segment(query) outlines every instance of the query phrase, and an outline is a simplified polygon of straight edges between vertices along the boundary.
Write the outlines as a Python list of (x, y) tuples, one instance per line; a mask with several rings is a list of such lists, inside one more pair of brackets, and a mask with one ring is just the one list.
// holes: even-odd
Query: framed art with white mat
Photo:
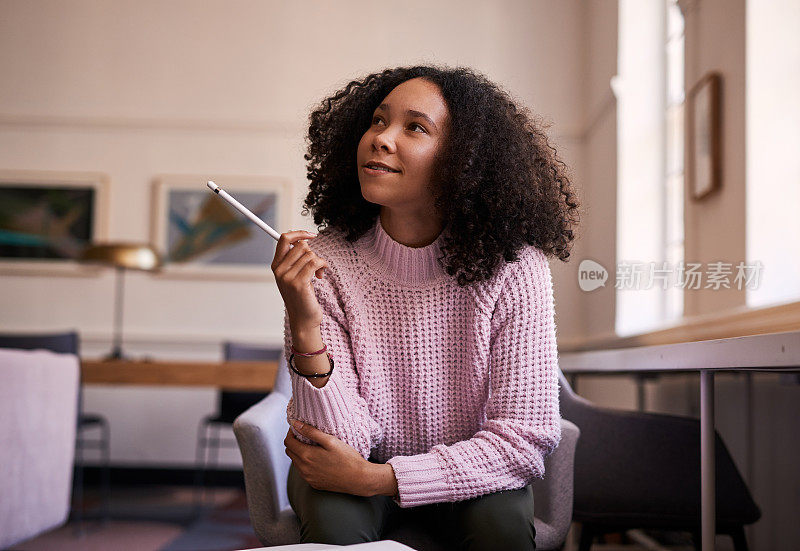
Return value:
[(281, 178), (207, 175), (199, 176), (165, 175), (157, 178), (153, 184), (152, 241), (163, 257), (164, 265), (158, 277), (171, 277), (229, 279), (269, 279), (274, 277), (270, 268), (277, 242), (207, 187), (205, 182), (212, 180), (268, 224), (279, 231), (287, 231), (291, 191), (290, 181)]
[(0, 170), (0, 273), (24, 275), (97, 276), (100, 272), (99, 267), (82, 264), (78, 260), (86, 246), (108, 238), (109, 178), (106, 174), (93, 172), (27, 170)]

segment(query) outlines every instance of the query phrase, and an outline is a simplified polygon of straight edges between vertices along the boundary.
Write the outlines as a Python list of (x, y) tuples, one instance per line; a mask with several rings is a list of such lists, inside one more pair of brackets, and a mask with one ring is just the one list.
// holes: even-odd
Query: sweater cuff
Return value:
[(331, 376), (323, 387), (317, 388), (306, 378), (291, 372), (295, 410), (301, 421), (313, 423), (317, 422), (325, 426), (336, 426), (336, 420), (340, 420), (348, 416), (349, 409), (347, 403), (335, 377)]
[[(334, 373), (323, 387), (317, 388), (306, 378), (290, 371), (293, 389), (293, 395), (287, 407), (287, 420), (291, 423), (295, 419), (313, 426), (321, 431), (335, 436), (357, 450), (365, 459), (369, 459), (373, 438), (380, 435), (374, 435), (374, 422), (358, 408), (349, 395), (343, 388), (343, 384)], [(309, 444), (314, 443), (291, 428), (300, 441)]]
[(394, 501), (401, 507), (405, 508), (434, 503), (452, 501), (451, 491), (446, 479), (445, 471), (442, 466), (440, 457), (433, 453), (411, 456), (399, 456), (392, 458), (387, 461), (393, 468), (398, 484), (399, 499)]

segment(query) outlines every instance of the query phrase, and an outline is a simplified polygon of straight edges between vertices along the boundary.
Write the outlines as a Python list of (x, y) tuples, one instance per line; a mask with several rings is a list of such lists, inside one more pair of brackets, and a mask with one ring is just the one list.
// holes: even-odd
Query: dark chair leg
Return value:
[(110, 428), (106, 422), (103, 422), (101, 426), (102, 436), (102, 459), (103, 463), (102, 474), (103, 496), (103, 524), (107, 523), (110, 517)]
[[(218, 465), (219, 448), (221, 447), (220, 430), (219, 424), (211, 428), (214, 435), (210, 442), (210, 461), (207, 470), (210, 469), (216, 470)], [(216, 494), (216, 487), (213, 484), (209, 489), (209, 494), (211, 498), (211, 505), (214, 506), (214, 498)]]
[(730, 534), (733, 540), (734, 546), (735, 551), (748, 551), (748, 546), (744, 530), (744, 526), (740, 525), (735, 529)]
[(579, 551), (589, 551), (593, 542), (594, 536), (594, 532), (593, 528), (590, 524), (584, 523), (581, 525), (579, 547)]
[(195, 515), (200, 515), (204, 499), (204, 488), (205, 490), (204, 480), (207, 451), (207, 431), (208, 425), (203, 419), (198, 428), (198, 435), (194, 481), (195, 493)]
[(83, 490), (82, 447), (78, 436), (75, 445), (74, 470), (72, 509), (73, 519), (75, 525), (74, 533), (77, 535), (82, 535), (82, 528)]

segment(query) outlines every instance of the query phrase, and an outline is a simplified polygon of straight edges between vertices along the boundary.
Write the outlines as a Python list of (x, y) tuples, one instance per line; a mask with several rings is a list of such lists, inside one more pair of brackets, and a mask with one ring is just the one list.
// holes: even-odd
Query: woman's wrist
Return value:
[(396, 496), (398, 491), (397, 482), (393, 469), (389, 463), (381, 464), (369, 463), (372, 475), (367, 478), (371, 481), (371, 488), (370, 495), (380, 495), (392, 497)]
[[(320, 326), (302, 326), (290, 325), (291, 339), (294, 350), (304, 353), (313, 353), (322, 349), (325, 345), (322, 340)], [(295, 355), (292, 359), (295, 368), (302, 376), (324, 374), (331, 372), (331, 362), (328, 353), (321, 353), (314, 356)], [(308, 379), (310, 383), (317, 388), (324, 387), (330, 377), (316, 377)]]
[[(294, 352), (306, 354), (311, 354), (320, 350), (325, 346), (322, 340), (320, 326), (313, 327), (301, 328), (291, 327), (291, 343)], [(305, 356), (300, 354), (296, 357), (300, 357), (302, 365), (309, 365), (301, 360), (313, 358), (315, 356)], [(325, 356), (327, 365), (327, 357), (323, 354), (319, 355)]]
[(321, 329), (319, 325), (296, 325), (290, 323), (290, 330), (292, 337), (292, 341), (296, 349), (303, 352), (309, 352), (312, 350), (305, 350), (301, 347), (309, 348), (316, 343), (322, 341), (321, 334)]

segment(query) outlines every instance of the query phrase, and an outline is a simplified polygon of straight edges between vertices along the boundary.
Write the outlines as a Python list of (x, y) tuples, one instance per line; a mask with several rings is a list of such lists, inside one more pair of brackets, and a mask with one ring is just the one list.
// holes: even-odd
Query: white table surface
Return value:
[(412, 548), (392, 540), (383, 540), (374, 542), (344, 546), (314, 543), (264, 547), (239, 551), (313, 551), (335, 549), (345, 549), (348, 551), (414, 551)]
[(791, 371), (800, 368), (800, 331), (792, 331), (694, 342), (559, 354), (559, 365), (564, 374), (581, 373), (679, 372), (706, 370), (779, 371), (784, 370)]

